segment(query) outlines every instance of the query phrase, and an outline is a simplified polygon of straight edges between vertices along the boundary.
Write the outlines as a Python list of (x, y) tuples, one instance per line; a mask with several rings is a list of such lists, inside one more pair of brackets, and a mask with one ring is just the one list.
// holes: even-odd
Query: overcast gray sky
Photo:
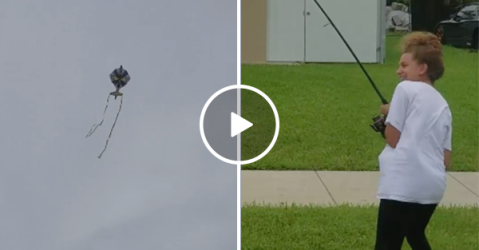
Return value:
[[(17, 0), (2, 2), (0, 13), (0, 70), (1, 74), (0, 105), (0, 249), (17, 250), (142, 249), (236, 249), (236, 167), (222, 162), (209, 153), (201, 140), (198, 123), (202, 107), (210, 96), (219, 89), (236, 83), (236, 1), (206, 0), (169, 1), (55, 0)], [(100, 121), (108, 93), (115, 90), (107, 75), (122, 64), (133, 78), (122, 91), (125, 95), (122, 110), (108, 147), (101, 160), (96, 158), (103, 148), (121, 101), (112, 98), (103, 124), (90, 138), (84, 139), (91, 126)]]

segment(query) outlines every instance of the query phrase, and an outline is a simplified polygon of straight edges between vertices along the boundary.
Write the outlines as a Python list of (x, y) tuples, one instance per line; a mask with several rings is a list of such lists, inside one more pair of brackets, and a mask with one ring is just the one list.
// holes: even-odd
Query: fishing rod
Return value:
[[(376, 85), (363, 66), (356, 55), (334, 23), (331, 19), (327, 14), (326, 12), (317, 1), (318, 0), (314, 0), (314, 1), (318, 7), (328, 20), (329, 22), (333, 27), (348, 49), (353, 56), (363, 72), (366, 76), (369, 81), (377, 94), (381, 100), (382, 104), (388, 104), (387, 100), (384, 98), (378, 89)], [(382, 115), (378, 115), (372, 118), (372, 119), (374, 123), (370, 125), (374, 131), (379, 132), (380, 132), (383, 137), (384, 137), (384, 133), (385, 127), (384, 122), (386, 118), (387, 117)]]

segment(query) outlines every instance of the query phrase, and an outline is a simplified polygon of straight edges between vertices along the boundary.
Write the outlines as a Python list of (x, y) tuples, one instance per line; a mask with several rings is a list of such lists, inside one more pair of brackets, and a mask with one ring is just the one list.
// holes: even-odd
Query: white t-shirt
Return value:
[(447, 102), (433, 86), (422, 82), (402, 81), (395, 89), (390, 105), (389, 113), (385, 122), (398, 129), (402, 133), (395, 149), (387, 145), (379, 156), (380, 178), (377, 199), (387, 199), (424, 204), (437, 204), (442, 200), (446, 186), (446, 172), (444, 162), (444, 149), (451, 150), (452, 116)]

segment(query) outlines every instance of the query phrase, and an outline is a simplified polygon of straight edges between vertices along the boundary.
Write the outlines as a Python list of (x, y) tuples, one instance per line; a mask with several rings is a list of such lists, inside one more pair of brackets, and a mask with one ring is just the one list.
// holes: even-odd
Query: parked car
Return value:
[(439, 22), (436, 26), (436, 34), (441, 40), (444, 45), (449, 45), (457, 47), (467, 47), (475, 49), (479, 49), (479, 36), (478, 32), (479, 26), (479, 2), (475, 2), (462, 5), (456, 13), (452, 14), (450, 19)]

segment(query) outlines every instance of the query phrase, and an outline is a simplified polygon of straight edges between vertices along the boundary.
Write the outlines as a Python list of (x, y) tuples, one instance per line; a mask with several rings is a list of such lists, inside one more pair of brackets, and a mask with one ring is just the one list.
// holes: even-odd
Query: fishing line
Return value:
[(109, 100), (111, 96), (110, 93), (107, 98), (107, 102), (104, 110), (102, 119), (100, 123), (98, 124), (94, 124), (87, 135), (86, 136), (85, 138), (87, 138), (91, 136), (96, 130), (97, 128), (103, 124), (106, 112), (108, 108), (109, 102)]
[(118, 119), (119, 115), (121, 111), (123, 100), (123, 96), (119, 96), (121, 97), (120, 102), (120, 104), (119, 109), (114, 122), (110, 131), (110, 133), (106, 141), (106, 142), (105, 146), (103, 150), (98, 157), (100, 159), (105, 151), (106, 151), (107, 147), (115, 126)]

